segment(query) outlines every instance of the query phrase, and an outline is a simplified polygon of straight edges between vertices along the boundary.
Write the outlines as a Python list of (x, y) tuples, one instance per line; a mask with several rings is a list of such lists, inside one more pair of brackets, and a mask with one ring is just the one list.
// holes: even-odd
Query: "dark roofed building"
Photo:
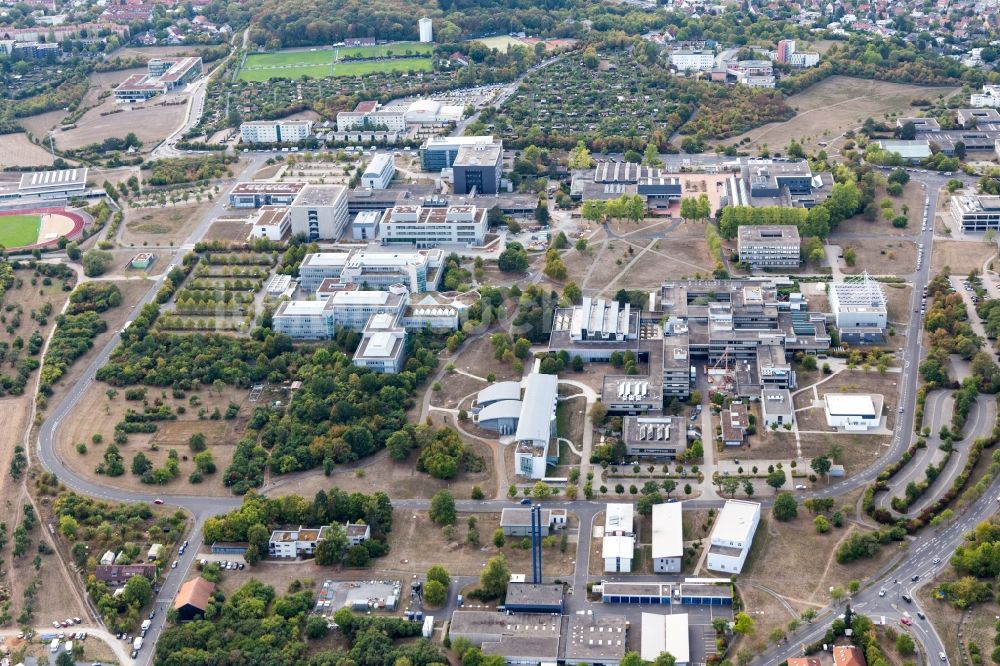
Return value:
[(131, 564), (127, 565), (97, 565), (95, 572), (95, 578), (110, 585), (117, 586), (125, 584), (127, 580), (134, 576), (139, 575), (143, 576), (152, 581), (156, 578), (157, 572), (157, 567), (153, 564)]
[(563, 613), (563, 585), (549, 584), (517, 583), (509, 583), (507, 587), (505, 607), (507, 611), (521, 613)]
[(183, 584), (179, 590), (173, 606), (174, 610), (176, 610), (181, 621), (188, 621), (199, 615), (203, 615), (215, 589), (215, 584), (203, 578), (198, 577)]

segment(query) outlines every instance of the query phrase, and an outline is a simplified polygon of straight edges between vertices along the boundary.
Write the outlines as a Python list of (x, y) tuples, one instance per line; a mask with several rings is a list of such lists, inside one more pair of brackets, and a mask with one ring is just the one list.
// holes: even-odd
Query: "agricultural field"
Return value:
[(333, 49), (279, 51), (272, 53), (252, 54), (247, 57), (239, 76), (239, 80), (261, 82), (276, 78), (297, 79), (308, 76), (312, 78), (364, 76), (374, 73), (384, 73), (433, 70), (431, 58), (410, 56), (429, 53), (432, 49), (432, 44), (399, 43), (367, 47), (349, 47)]
[(45, 166), (52, 164), (52, 156), (46, 149), (31, 142), (25, 133), (12, 133), (10, 134), (0, 135), (0, 170), (10, 167)]
[(796, 111), (796, 116), (785, 122), (767, 124), (725, 141), (724, 144), (741, 144), (747, 149), (759, 149), (765, 145), (780, 152), (793, 139), (798, 140), (807, 151), (817, 149), (820, 143), (829, 143), (841, 137), (849, 129), (858, 128), (868, 116), (880, 121), (892, 116), (914, 114), (915, 110), (909, 103), (916, 99), (936, 99), (939, 95), (950, 96), (957, 88), (933, 87), (863, 80), (844, 76), (832, 76), (787, 99), (786, 104)]
[[(52, 129), (56, 148), (60, 150), (74, 150), (114, 137), (122, 139), (132, 131), (144, 145), (141, 150), (147, 152), (177, 128), (184, 117), (186, 108), (186, 97), (182, 95), (172, 95), (168, 97), (156, 96), (141, 106), (118, 105), (111, 96), (97, 106), (87, 111), (76, 123), (76, 128), (61, 130), (61, 122), (66, 114), (62, 111), (43, 114), (22, 120), (22, 124), (36, 136), (44, 136)], [(119, 72), (119, 81), (124, 79)], [(167, 99), (172, 103), (163, 104)]]

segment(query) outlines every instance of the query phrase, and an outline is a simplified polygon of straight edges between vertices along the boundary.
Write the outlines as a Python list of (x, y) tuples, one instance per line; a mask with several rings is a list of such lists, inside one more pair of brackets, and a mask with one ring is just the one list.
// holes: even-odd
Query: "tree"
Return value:
[(589, 150), (583, 141), (578, 141), (575, 147), (571, 150), (569, 155), (568, 166), (570, 170), (585, 170), (593, 167), (594, 163)]
[(113, 255), (108, 251), (96, 249), (92, 249), (83, 254), (82, 263), (85, 275), (89, 277), (95, 277), (104, 273), (110, 266), (113, 261)]
[(428, 581), (437, 581), (447, 588), (450, 584), (450, 577), (446, 570), (441, 565), (433, 565), (427, 572), (426, 577)]
[(776, 489), (780, 488), (786, 483), (787, 479), (785, 472), (782, 470), (775, 470), (770, 472), (766, 478), (766, 483), (770, 486)]
[(441, 490), (432, 497), (431, 503), (429, 511), (429, 516), (434, 523), (441, 525), (450, 525), (455, 523), (457, 516), (454, 497), (446, 490)]
[(315, 556), (316, 564), (323, 566), (327, 566), (336, 564), (342, 561), (350, 546), (345, 529), (339, 522), (333, 522), (325, 532), (325, 537), (316, 545)]
[(821, 534), (828, 532), (830, 528), (830, 524), (827, 518), (822, 515), (818, 515), (813, 520), (816, 531)]
[(152, 586), (150, 581), (144, 576), (133, 576), (126, 581), (124, 593), (121, 596), (124, 602), (130, 606), (134, 605), (140, 608), (145, 606), (152, 600)]
[(655, 167), (663, 167), (663, 162), (659, 158), (659, 148), (653, 143), (648, 143), (644, 149), (643, 162), (646, 166)]
[(542, 481), (539, 481), (532, 487), (531, 494), (535, 499), (546, 499), (552, 494), (552, 489), (547, 484)]
[(198, 432), (190, 436), (188, 444), (191, 451), (196, 453), (203, 451), (207, 448), (206, 439), (205, 434)]
[(586, 49), (583, 53), (583, 63), (587, 69), (596, 70), (600, 61), (595, 49), (591, 46)]
[(754, 633), (755, 629), (755, 623), (753, 619), (744, 612), (739, 612), (735, 617), (733, 629), (734, 632), (742, 636), (746, 636)]
[(593, 403), (590, 412), (591, 423), (596, 427), (602, 426), (607, 416), (607, 409), (599, 399)]
[(676, 662), (676, 658), (668, 652), (663, 652), (653, 661), (653, 666), (675, 666)]
[(812, 459), (810, 463), (811, 469), (819, 476), (824, 476), (828, 474), (832, 467), (832, 462), (827, 456), (819, 456)]
[(723, 492), (727, 494), (732, 498), (733, 498), (740, 485), (740, 480), (736, 477), (723, 477), (720, 483), (720, 486)]
[(846, 597), (846, 593), (840, 586), (835, 586), (830, 589), (830, 594), (831, 600), (835, 603), (839, 603)]
[(582, 292), (579, 286), (574, 282), (568, 282), (564, 288), (563, 293), (564, 297), (571, 303), (579, 303), (582, 298)]
[(663, 490), (666, 492), (667, 498), (670, 498), (672, 492), (674, 492), (677, 488), (677, 482), (671, 479), (665, 479), (662, 483)]
[(915, 644), (911, 636), (907, 633), (902, 633), (897, 636), (895, 644), (896, 651), (902, 656), (906, 657), (911, 656), (915, 653)]
[(329, 631), (329, 627), (327, 619), (319, 615), (310, 615), (306, 622), (305, 633), (306, 637), (312, 640), (320, 639), (326, 636)]
[(443, 605), (447, 598), (447, 587), (437, 580), (428, 580), (424, 586), (423, 597), (426, 604), (433, 607), (439, 607)]
[(911, 121), (908, 121), (898, 130), (899, 138), (903, 140), (913, 140), (916, 136), (916, 128), (915, 123)]
[(490, 558), (480, 577), (480, 588), (485, 599), (493, 599), (501, 597), (505, 591), (510, 579), (510, 572), (504, 556), (501, 554)]
[(792, 520), (797, 517), (797, 503), (793, 495), (788, 492), (783, 492), (778, 494), (775, 499), (772, 511), (775, 519), (783, 522)]
[(144, 453), (140, 451), (135, 456), (132, 462), (131, 469), (132, 475), (141, 476), (153, 468), (153, 464), (150, 460)]

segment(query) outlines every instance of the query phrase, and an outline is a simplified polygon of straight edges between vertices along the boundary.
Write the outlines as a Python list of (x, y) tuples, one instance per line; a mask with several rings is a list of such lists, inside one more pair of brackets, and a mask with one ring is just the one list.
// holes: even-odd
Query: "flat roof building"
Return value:
[(641, 620), (641, 642), (640, 655), (643, 661), (654, 662), (662, 653), (668, 653), (675, 658), (675, 666), (688, 666), (690, 662), (690, 643), (688, 614), (684, 613), (670, 614), (648, 613), (642, 613)]
[(507, 585), (504, 610), (517, 613), (548, 613), (561, 614), (563, 610), (563, 586), (559, 584), (543, 584), (521, 583), (512, 582)]
[(800, 239), (797, 227), (790, 225), (745, 225), (738, 227), (738, 253), (740, 262), (755, 268), (797, 268), (800, 264)]
[(883, 400), (882, 396), (877, 394), (858, 394), (828, 393), (823, 396), (824, 411), (828, 426), (832, 428), (840, 428), (846, 431), (861, 432), (876, 428), (880, 425)]
[(258, 208), (264, 206), (287, 206), (291, 204), (302, 190), (306, 184), (301, 182), (242, 182), (235, 185), (229, 194), (229, 205), (234, 208)]
[(412, 205), (399, 205), (385, 211), (379, 225), (381, 241), (383, 245), (395, 245), (404, 244), (419, 248), (433, 248), (444, 245), (481, 246), (485, 242), (487, 227), (487, 209), (469, 204), (465, 205), (453, 205), (443, 208)]
[(632, 504), (618, 503), (608, 503), (606, 507), (605, 524), (602, 551), (605, 572), (631, 572), (632, 562), (634, 557), (635, 537), (633, 522), (634, 516), (634, 508)]
[(887, 306), (883, 289), (879, 283), (865, 273), (858, 277), (848, 279), (842, 282), (835, 282), (830, 285), (829, 296), (830, 306), (842, 341), (855, 344), (872, 343), (882, 343), (888, 325)]
[[(530, 517), (531, 509), (526, 507), (504, 507), (501, 514), (500, 526), (506, 536), (530, 536), (531, 521)], [(541, 508), (541, 515), (542, 522), (541, 527), (542, 536), (547, 536), (556, 529), (565, 528), (567, 520), (567, 511), (563, 509), (555, 509)]]
[(727, 500), (717, 519), (712, 531), (707, 561), (707, 568), (714, 571), (736, 574), (741, 572), (753, 541), (754, 535), (760, 519), (760, 504), (741, 500)]
[(293, 234), (303, 234), (310, 242), (320, 240), (336, 240), (340, 238), (348, 221), (347, 188), (340, 185), (325, 185), (307, 184), (301, 190), (290, 205), (290, 220)]
[(250, 238), (266, 238), (276, 242), (281, 241), (291, 228), (288, 207), (265, 206), (260, 208), (259, 212), (251, 227)]
[(494, 143), (494, 136), (450, 137), (443, 137), (439, 136), (429, 138), (420, 147), (419, 152), (421, 168), (426, 171), (436, 172), (452, 167), (460, 149), (464, 146), (489, 145)]
[(392, 155), (385, 153), (378, 153), (371, 161), (364, 170), (361, 181), (362, 186), (371, 189), (386, 189), (391, 183), (396, 171)]
[(240, 126), (241, 141), (246, 144), (263, 143), (295, 143), (309, 139), (313, 132), (313, 120), (260, 120), (243, 122)]
[(683, 539), (682, 502), (669, 502), (652, 505), (652, 544), (651, 555), (653, 562), (653, 572), (658, 573), (680, 573), (684, 552)]
[(86, 167), (70, 169), (28, 172), (21, 175), (18, 190), (19, 197), (62, 198), (71, 197), (83, 193), (86, 188), (88, 171)]
[(658, 417), (646, 416), (625, 416), (623, 422), (623, 440), (629, 457), (647, 457), (674, 460), (687, 449), (686, 424), (683, 418), (671, 416)]
[(148, 61), (146, 74), (132, 75), (116, 87), (114, 93), (117, 101), (129, 103), (143, 101), (160, 93), (167, 93), (181, 88), (201, 75), (203, 67), (202, 57), (182, 57), (180, 58), (153, 58)]
[(762, 389), (761, 398), (761, 404), (764, 426), (769, 428), (775, 425), (782, 427), (788, 424), (794, 424), (794, 404), (789, 389), (771, 388)]
[(904, 160), (911, 163), (923, 160), (931, 155), (930, 143), (925, 139), (917, 140), (880, 140), (876, 142), (880, 149), (887, 152), (898, 154)]
[(1000, 229), (1000, 196), (984, 195), (957, 195), (951, 197), (951, 209), (955, 218), (961, 225), (963, 232), (983, 232), (989, 229)]
[(372, 315), (364, 329), (362, 339), (353, 357), (352, 361), (355, 366), (369, 369), (376, 373), (397, 374), (402, 370), (405, 359), (406, 337), (406, 330), (398, 324), (399, 317), (385, 313)]
[(452, 170), (454, 189), (455, 194), (469, 194), (473, 192), (485, 194), (494, 194), (499, 193), (502, 173), (502, 148), (500, 144), (491, 143), (461, 146), (452, 164)]
[(297, 530), (274, 530), (270, 536), (268, 556), (276, 558), (294, 558), (307, 555), (312, 555), (315, 551), (316, 546), (325, 536), (328, 526), (324, 526), (317, 528), (304, 528), (300, 526)]

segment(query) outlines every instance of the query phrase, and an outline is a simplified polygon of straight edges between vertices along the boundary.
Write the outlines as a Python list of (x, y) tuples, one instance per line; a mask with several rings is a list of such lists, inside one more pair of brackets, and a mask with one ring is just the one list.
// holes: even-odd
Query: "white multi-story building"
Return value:
[(436, 290), (440, 277), (440, 270), (443, 260), (443, 253), (439, 250), (396, 251), (390, 252), (373, 249), (359, 249), (348, 252), (320, 252), (306, 255), (300, 265), (300, 287), (307, 292), (317, 292), (324, 280), (335, 279), (342, 285), (355, 285), (384, 290), (395, 284), (403, 284), (413, 293)]
[(250, 235), (250, 239), (259, 238), (266, 238), (273, 241), (280, 241), (291, 228), (288, 209), (284, 207), (265, 206), (259, 209), (257, 217), (253, 223)]
[(709, 71), (713, 69), (715, 64), (715, 55), (713, 51), (707, 50), (677, 49), (670, 54), (670, 61), (672, 66), (679, 71)]
[(798, 68), (809, 68), (818, 65), (820, 57), (818, 52), (796, 52), (791, 54), (789, 61), (789, 64)]
[(403, 286), (389, 291), (364, 291), (353, 289), (338, 290), (324, 300), (284, 301), (278, 307), (273, 316), (273, 329), (295, 339), (331, 339), (339, 328), (359, 332), (364, 330), (371, 318), (378, 314), (388, 314), (396, 320), (403, 314), (409, 302), (408, 293)]
[(677, 502), (654, 504), (652, 512), (652, 547), (651, 554), (653, 562), (653, 571), (657, 573), (680, 573), (684, 553), (683, 546), (682, 503)]
[(453, 245), (476, 246), (484, 244), (487, 227), (487, 210), (473, 205), (454, 205), (447, 208), (433, 208), (410, 205), (402, 205), (386, 210), (380, 223), (380, 239), (383, 245), (404, 243), (419, 248), (433, 248), (442, 245)]
[(882, 396), (877, 394), (856, 394), (828, 393), (823, 396), (824, 413), (829, 427), (841, 429), (848, 432), (864, 432), (877, 427), (881, 424), (881, 414), (884, 401)]
[(710, 538), (710, 546), (706, 565), (709, 570), (737, 574), (741, 572), (752, 543), (760, 517), (760, 504), (741, 500), (727, 500), (717, 519)]
[(323, 526), (319, 528), (306, 528), (300, 527), (296, 530), (274, 530), (269, 540), (269, 556), (277, 558), (295, 558), (301, 556), (314, 554), (316, 546), (325, 536), (328, 526)]
[(313, 122), (309, 120), (275, 120), (271, 121), (250, 121), (241, 123), (240, 130), (242, 141), (247, 144), (258, 143), (295, 143), (308, 139), (312, 134)]
[(1000, 196), (978, 195), (956, 195), (951, 197), (952, 212), (956, 220), (961, 224), (963, 232), (983, 232), (989, 229), (1000, 229)]
[(390, 154), (384, 153), (380, 153), (374, 157), (368, 165), (363, 173), (361, 181), (362, 186), (371, 189), (386, 189), (391, 183), (396, 171), (393, 158)]
[(727, 63), (727, 75), (733, 77), (737, 82), (750, 87), (774, 88), (776, 83), (772, 63), (766, 60), (746, 60)]
[(970, 97), (970, 106), (978, 108), (1000, 108), (1000, 86), (996, 85), (984, 85), (981, 93), (973, 93)]
[(608, 503), (606, 509), (604, 534), (602, 545), (602, 554), (605, 572), (631, 572), (632, 561), (634, 556), (635, 536), (634, 529), (634, 508), (632, 504), (616, 503)]
[(364, 330), (362, 339), (352, 359), (354, 366), (370, 369), (374, 372), (395, 374), (401, 371), (405, 360), (406, 332), (398, 323), (398, 319), (388, 314), (378, 314), (372, 316)]
[(422, 43), (429, 43), (433, 42), (433, 23), (431, 19), (427, 17), (424, 17), (418, 20), (419, 32), (419, 41)]
[(558, 457), (558, 450), (552, 455), (550, 441), (555, 434), (556, 418), (555, 413), (558, 394), (558, 379), (554, 375), (531, 373), (526, 381), (522, 405), (514, 438), (516, 443), (515, 456), (516, 474), (532, 479), (541, 479), (545, 477), (547, 465), (556, 463)]
[(372, 131), (402, 132), (406, 130), (405, 108), (381, 109), (381, 105), (375, 101), (361, 101), (353, 111), (343, 111), (338, 113), (336, 117), (338, 133), (367, 130)]
[(832, 283), (829, 293), (830, 306), (842, 341), (852, 343), (881, 342), (888, 324), (886, 300), (881, 285), (866, 274), (843, 282)]
[(791, 267), (797, 268), (800, 264), (800, 239), (797, 227), (793, 225), (746, 225), (738, 227), (738, 255), (741, 263), (760, 268)]
[(291, 229), (293, 234), (304, 234), (308, 241), (327, 240), (337, 240), (341, 235), (348, 222), (348, 204), (347, 189), (340, 185), (318, 185), (311, 184), (304, 186), (290, 206)]

